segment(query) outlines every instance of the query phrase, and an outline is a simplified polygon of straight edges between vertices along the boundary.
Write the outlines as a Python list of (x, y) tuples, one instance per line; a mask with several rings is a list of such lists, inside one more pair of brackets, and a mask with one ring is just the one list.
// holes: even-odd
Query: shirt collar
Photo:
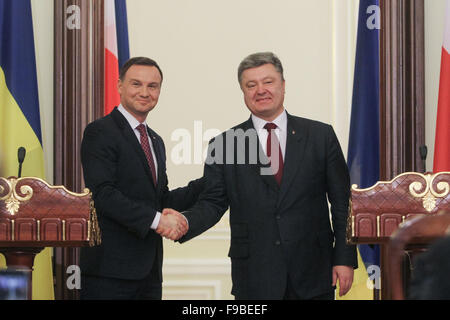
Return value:
[[(277, 125), (278, 129), (285, 131), (287, 130), (287, 115), (286, 110), (282, 110), (284, 111), (276, 118), (272, 121), (269, 123), (273, 123)], [(269, 122), (256, 116), (253, 113), (251, 116), (254, 127), (257, 131), (258, 132), (264, 128), (265, 124)]]
[[(132, 129), (136, 129), (141, 123), (132, 115), (124, 108), (122, 104), (121, 103), (118, 107), (118, 111), (120, 111), (126, 119), (132, 128)], [(145, 125), (146, 125), (146, 123), (142, 123)]]

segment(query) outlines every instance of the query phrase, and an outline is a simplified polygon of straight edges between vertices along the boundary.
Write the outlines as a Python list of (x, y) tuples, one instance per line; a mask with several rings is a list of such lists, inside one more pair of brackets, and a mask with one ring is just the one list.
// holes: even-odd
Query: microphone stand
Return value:
[(19, 165), (18, 178), (22, 177), (21, 176), (22, 170), (22, 165), (24, 161), (26, 153), (26, 149), (24, 147), (20, 147), (18, 150), (18, 159)]

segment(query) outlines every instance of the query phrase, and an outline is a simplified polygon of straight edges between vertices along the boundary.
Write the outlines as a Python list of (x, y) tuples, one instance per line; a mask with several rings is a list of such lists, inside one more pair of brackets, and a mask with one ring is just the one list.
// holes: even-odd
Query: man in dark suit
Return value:
[(85, 129), (81, 149), (81, 156), (86, 186), (92, 191), (102, 235), (102, 245), (95, 247), (82, 249), (81, 254), (82, 286), (81, 299), (161, 299), (162, 267), (163, 251), (161, 235), (175, 240), (187, 231), (186, 219), (178, 213), (161, 215), (163, 208), (169, 207), (178, 210), (183, 210), (193, 205), (203, 188), (203, 183), (201, 179), (190, 182), (187, 187), (169, 191), (165, 164), (166, 158), (163, 140), (145, 124), (148, 113), (157, 105), (163, 77), (159, 66), (151, 59), (140, 57), (131, 59), (121, 68), (118, 88), (121, 99), (121, 105), (106, 116), (89, 124)]
[(408, 299), (415, 300), (450, 300), (450, 280), (448, 275), (450, 268), (450, 234), (433, 243), (426, 252), (420, 254), (413, 260), (413, 268), (409, 291), (408, 295)]
[[(233, 295), (238, 299), (334, 299), (334, 285), (339, 279), (340, 295), (344, 294), (350, 289), (353, 279), (353, 270), (357, 265), (356, 248), (346, 244), (346, 222), (348, 213), (350, 190), (348, 169), (335, 133), (330, 125), (290, 115), (284, 109), (285, 84), (281, 62), (273, 53), (258, 53), (248, 56), (239, 66), (238, 77), (246, 105), (252, 114), (250, 119), (215, 138), (210, 144), (204, 171), (205, 189), (195, 206), (183, 213), (189, 221), (189, 231), (179, 242), (184, 242), (200, 234), (218, 222), (226, 210), (230, 207), (231, 246), (228, 253), (232, 263)], [(331, 225), (327, 199), (331, 204)]]

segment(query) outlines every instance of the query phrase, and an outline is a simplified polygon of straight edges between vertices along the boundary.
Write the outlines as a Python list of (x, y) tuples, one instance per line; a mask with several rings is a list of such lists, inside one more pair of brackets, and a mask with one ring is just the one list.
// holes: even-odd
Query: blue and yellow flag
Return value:
[[(31, 5), (30, 0), (0, 0), (0, 140), (0, 177), (18, 176), (18, 168), (17, 151), (19, 147), (26, 147), (26, 157), (23, 165), (22, 176), (31, 176), (44, 178), (44, 162), (41, 131), (37, 81)], [(51, 263), (51, 249), (47, 248), (36, 257), (34, 265), (33, 278), (33, 299), (54, 299), (53, 279)], [(0, 256), (0, 266), (5, 266), (4, 256)]]
[[(380, 9), (378, 0), (360, 0), (354, 78), (349, 143), (347, 160), (352, 184), (357, 184), (359, 188), (366, 188), (375, 184), (379, 179), (379, 84), (379, 45)], [(379, 253), (379, 246), (358, 245), (358, 269), (355, 270), (354, 281), (352, 288), (342, 299), (373, 300), (372, 282), (368, 277), (367, 269), (376, 272), (375, 276), (379, 275)], [(380, 284), (380, 279), (374, 279), (376, 284)]]

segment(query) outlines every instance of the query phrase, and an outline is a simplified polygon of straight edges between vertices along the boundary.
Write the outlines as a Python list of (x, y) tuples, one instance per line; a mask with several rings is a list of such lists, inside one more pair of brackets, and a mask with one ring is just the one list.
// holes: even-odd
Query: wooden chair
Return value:
[(419, 216), (405, 221), (393, 234), (387, 246), (387, 254), (389, 258), (388, 266), (389, 270), (388, 275), (388, 281), (391, 287), (392, 299), (397, 300), (401, 300), (405, 299), (405, 287), (403, 269), (403, 263), (406, 252), (422, 252), (433, 243), (437, 240), (449, 234), (450, 230), (450, 210), (441, 210), (438, 214), (426, 216)]

